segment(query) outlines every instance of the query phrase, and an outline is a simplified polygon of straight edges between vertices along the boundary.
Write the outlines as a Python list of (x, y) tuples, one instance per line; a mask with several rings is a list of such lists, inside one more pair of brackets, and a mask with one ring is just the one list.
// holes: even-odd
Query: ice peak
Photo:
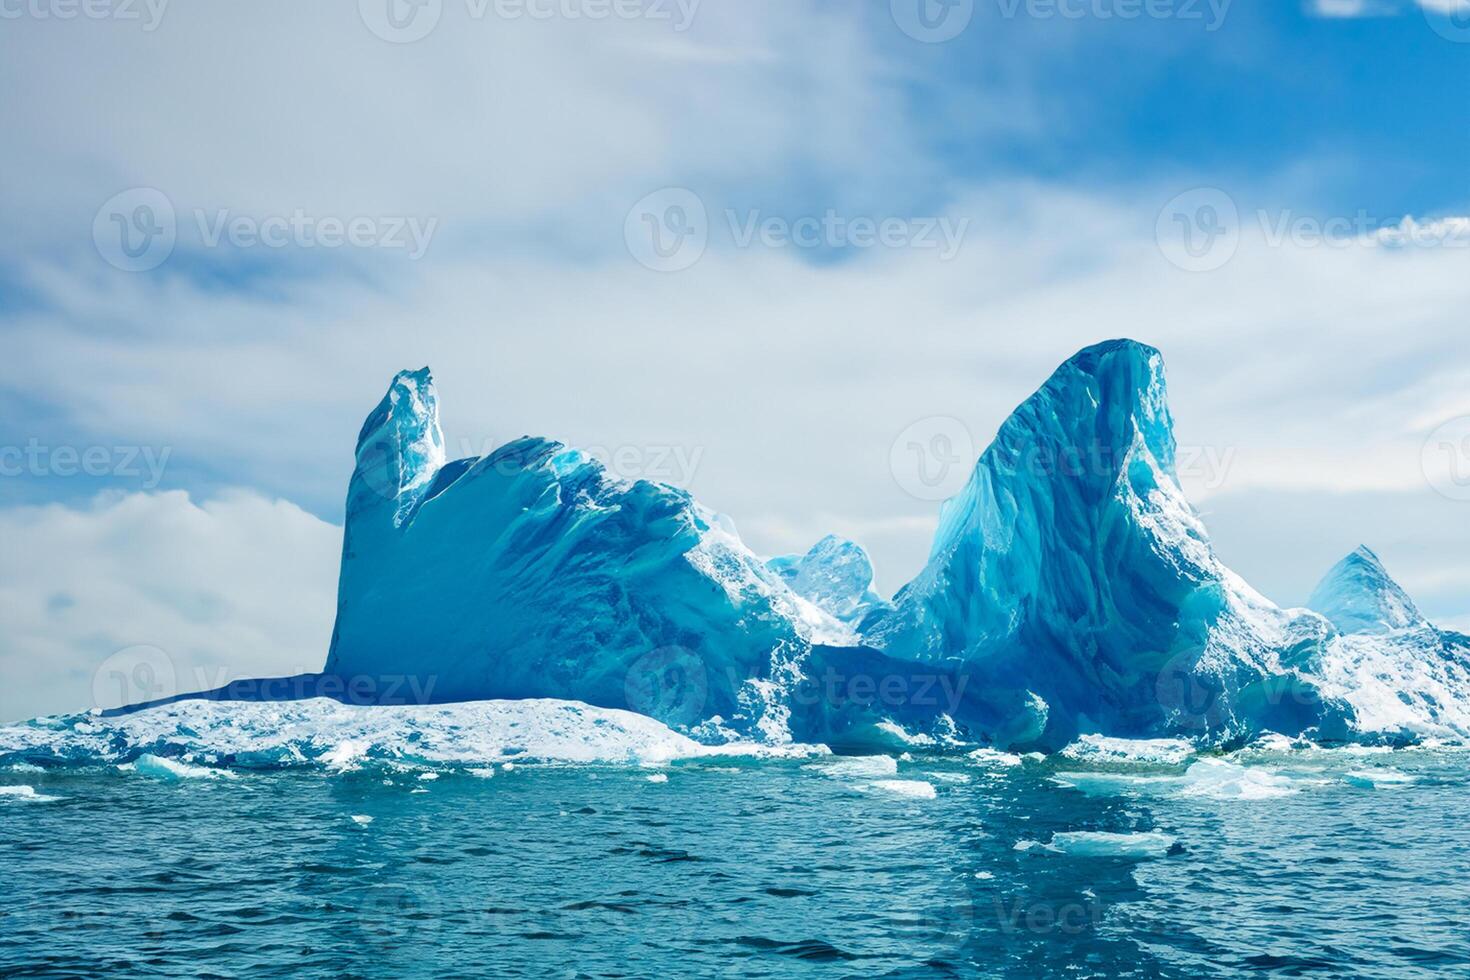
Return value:
[(445, 461), (444, 443), (439, 423), (437, 395), (428, 366), (415, 371), (403, 370), (396, 374), (383, 398), (365, 421), (359, 434), (356, 452), (356, 466), (348, 498), (349, 515), (379, 501), (394, 501), (394, 524), (400, 525), (424, 489), (428, 487)]
[(1085, 467), (1077, 476), (1110, 479), (1135, 449), (1144, 448), (1163, 472), (1173, 475), (1175, 454), (1172, 419), (1168, 407), (1162, 355), (1156, 348), (1128, 339), (1115, 339), (1088, 346), (1067, 359), (1002, 426), (997, 445), (1032, 446), (1031, 452), (1041, 451), (1058, 458), (1044, 461), (1062, 467)]
[(1343, 633), (1384, 633), (1417, 626), (1425, 622), (1410, 597), (1391, 577), (1377, 555), (1365, 545), (1361, 545), (1330, 569), (1309, 598), (1308, 607), (1325, 616)]

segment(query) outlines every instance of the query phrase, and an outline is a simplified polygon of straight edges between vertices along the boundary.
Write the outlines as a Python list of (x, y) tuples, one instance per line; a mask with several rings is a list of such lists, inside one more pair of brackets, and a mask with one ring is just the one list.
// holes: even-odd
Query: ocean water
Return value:
[(664, 764), (458, 764), (365, 758), (341, 771), (317, 765), (232, 770), (141, 755), (126, 763), (0, 764), (0, 976), (1125, 977), (1310, 976), (1391, 978), (1470, 975), (1470, 754), (1459, 751), (1282, 749), (1224, 756), (1104, 754), (1019, 758), (998, 753), (683, 759)]

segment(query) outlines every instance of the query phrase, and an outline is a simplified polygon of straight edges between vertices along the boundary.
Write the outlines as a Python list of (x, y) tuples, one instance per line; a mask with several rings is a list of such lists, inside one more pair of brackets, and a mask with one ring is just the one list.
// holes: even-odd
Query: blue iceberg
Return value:
[(875, 593), (869, 556), (855, 543), (828, 535), (805, 554), (763, 560), (742, 543), (730, 520), (702, 507), (680, 488), (614, 476), (588, 455), (544, 438), (523, 437), (481, 457), (447, 461), (429, 369), (400, 372), (361, 429), (348, 496), (336, 624), (324, 671), (303, 677), (237, 684), (196, 697), (247, 700), (327, 699), (373, 705), (548, 699), (637, 712), (703, 742), (822, 742), (837, 749), (982, 743), (1009, 748), (1059, 749), (1086, 735), (1242, 743), (1266, 731), (1327, 740), (1470, 736), (1470, 639), (1428, 624), (1370, 551), (1361, 548), (1331, 571), (1305, 609), (1281, 609), (1220, 563), (1176, 476), (1176, 449), (1160, 352), (1131, 340), (1090, 346), (1068, 360), (1004, 422), (959, 495), (944, 503), (927, 565), (888, 602)]
[(1337, 633), (1310, 665), (1325, 694), (1349, 705), (1355, 736), (1397, 742), (1436, 738), (1461, 738), (1470, 732), (1470, 637), (1438, 628), (1424, 618), (1406, 592), (1395, 582), (1374, 552), (1362, 545), (1332, 568), (1315, 589), (1307, 604), (1328, 619)]
[(1299, 668), (1326, 640), (1330, 627), (1317, 615), (1279, 610), (1220, 563), (1177, 480), (1172, 417), (1168, 408), (1162, 358), (1157, 350), (1127, 339), (1089, 346), (1067, 361), (1003, 424), (961, 493), (944, 504), (928, 564), (895, 598), (892, 609), (879, 611), (863, 625), (863, 640), (896, 658), (948, 666), (983, 691), (980, 714), (972, 720), (999, 743), (1058, 747), (1086, 731), (1136, 737), (1175, 734), (1231, 738), (1263, 728), (1295, 732), (1327, 723), (1341, 711), (1322, 700)]
[(685, 491), (657, 483), (618, 479), (590, 456), (547, 439), (524, 437), (482, 457), (445, 462), (434, 386), (427, 369), (400, 373), (361, 431), (348, 497), (337, 619), (325, 674), (352, 680), (412, 673), (433, 701), (552, 697), (633, 710), (672, 724), (691, 725), (715, 715), (725, 720), (741, 714), (749, 680), (766, 678), (815, 639), (844, 639), (851, 631), (785, 586), (783, 578), (743, 546), (728, 520), (697, 505)]

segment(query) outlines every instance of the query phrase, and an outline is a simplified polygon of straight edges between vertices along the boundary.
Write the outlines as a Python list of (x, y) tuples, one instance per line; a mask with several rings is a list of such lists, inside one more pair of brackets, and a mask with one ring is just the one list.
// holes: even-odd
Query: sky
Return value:
[(0, 0), (0, 304), (0, 720), (104, 704), (146, 669), (184, 690), (239, 676), (319, 669), (331, 632), (344, 493), (357, 429), (400, 368), (433, 368), (450, 455), (477, 455), (521, 434), (545, 435), (598, 452), (620, 474), (675, 482), (727, 515), (758, 554), (800, 551), (831, 531), (865, 545), (889, 594), (923, 565), (939, 508), (1009, 412), (1079, 347), (1128, 336), (1163, 350), (1181, 450), (1181, 479), (1226, 562), (1277, 603), (1299, 605), (1333, 561), (1365, 542), (1437, 622), (1470, 629), (1470, 167), (1470, 0), (1318, 0), (1260, 5), (1207, 0), (412, 0), (171, 4), (165, 0)]

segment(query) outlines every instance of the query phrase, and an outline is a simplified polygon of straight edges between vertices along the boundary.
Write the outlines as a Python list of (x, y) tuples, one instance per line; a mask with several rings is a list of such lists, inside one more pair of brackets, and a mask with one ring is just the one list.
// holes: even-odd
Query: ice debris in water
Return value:
[(1077, 772), (1065, 771), (1055, 773), (1051, 781), (1061, 786), (1078, 790), (1092, 796), (1130, 795), (1160, 793), (1176, 797), (1192, 797), (1219, 800), (1253, 801), (1278, 798), (1297, 792), (1297, 782), (1290, 777), (1260, 767), (1247, 767), (1220, 758), (1204, 758), (1193, 763), (1181, 774), (1092, 771)]
[(1076, 857), (1142, 859), (1165, 857), (1176, 847), (1177, 839), (1171, 835), (1155, 832), (1118, 833), (1090, 831), (1056, 832), (1048, 844), (1027, 840), (1018, 841), (1014, 848), (1018, 851), (1067, 855)]
[(1008, 768), (1022, 765), (1022, 758), (1018, 755), (988, 747), (983, 747), (967, 752), (967, 758), (973, 761), (976, 765), (987, 767)]
[(889, 756), (860, 756), (837, 759), (807, 767), (829, 776), (841, 778), (868, 778), (880, 776), (895, 775), (898, 770), (897, 760)]
[(0, 799), (27, 802), (51, 802), (60, 799), (60, 797), (40, 794), (32, 787), (28, 785), (0, 785)]
[(1062, 750), (1061, 755), (1067, 759), (1104, 763), (1142, 763), (1164, 765), (1176, 765), (1182, 763), (1195, 753), (1195, 747), (1189, 742), (1179, 739), (1122, 739), (1091, 734), (1082, 736)]
[(146, 753), (139, 756), (130, 766), (130, 770), (142, 775), (167, 780), (235, 778), (235, 774), (229, 771), (193, 765), (171, 758), (166, 758)]
[(936, 799), (936, 789), (931, 783), (915, 780), (895, 780), (877, 780), (864, 785), (869, 788), (904, 797), (920, 799)]
[(1375, 770), (1352, 770), (1343, 774), (1343, 781), (1355, 787), (1370, 789), (1382, 787), (1403, 786), (1417, 781), (1414, 776), (1392, 769), (1377, 769)]

